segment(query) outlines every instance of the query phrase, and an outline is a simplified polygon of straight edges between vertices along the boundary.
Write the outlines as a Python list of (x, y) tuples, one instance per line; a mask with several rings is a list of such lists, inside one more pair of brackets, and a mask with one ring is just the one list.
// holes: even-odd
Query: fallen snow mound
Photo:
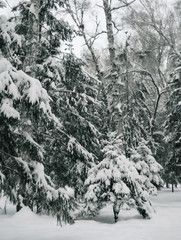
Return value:
[(31, 222), (33, 223), (37, 221), (39, 221), (39, 216), (33, 212), (31, 210), (29, 207), (25, 207), (25, 205), (19, 212), (15, 213), (12, 217), (12, 221), (15, 221), (17, 223), (22, 224), (20, 223), (25, 224), (27, 222)]

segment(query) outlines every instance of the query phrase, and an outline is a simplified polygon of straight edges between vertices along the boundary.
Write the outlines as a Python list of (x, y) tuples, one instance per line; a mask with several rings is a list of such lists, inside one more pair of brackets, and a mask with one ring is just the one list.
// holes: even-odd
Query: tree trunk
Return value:
[(116, 200), (113, 206), (113, 209), (115, 224), (118, 220), (118, 216), (120, 211), (121, 205), (121, 200), (120, 199), (116, 199)]
[(7, 198), (4, 205), (4, 213), (6, 216), (7, 212)]
[(23, 198), (19, 193), (18, 197), (17, 202), (18, 200), (16, 207), (16, 212), (19, 212), (20, 211), (22, 207)]
[(118, 77), (119, 79), (118, 73), (119, 71), (117, 66), (115, 62), (115, 49), (114, 36), (112, 22), (112, 18), (111, 5), (110, 5), (108, 0), (103, 0), (103, 4), (106, 22), (107, 38), (108, 42), (109, 56), (111, 66), (110, 81), (109, 79), (110, 83), (109, 82), (110, 90), (108, 86), (108, 103), (110, 115), (109, 126), (111, 130), (116, 131), (117, 131), (119, 135), (122, 131), (122, 123), (120, 114), (118, 110), (118, 105), (120, 102), (120, 94), (121, 92), (120, 85), (118, 82)]
[(114, 37), (112, 25), (112, 21), (111, 6), (109, 4), (108, 0), (103, 0), (104, 11), (106, 19), (106, 26), (107, 32), (108, 46), (109, 50), (110, 60), (112, 67), (113, 68), (114, 68), (115, 54)]
[(174, 192), (174, 184), (172, 180), (172, 192)]
[(16, 206), (16, 212), (19, 212), (21, 209), (22, 208), (19, 202), (18, 203)]

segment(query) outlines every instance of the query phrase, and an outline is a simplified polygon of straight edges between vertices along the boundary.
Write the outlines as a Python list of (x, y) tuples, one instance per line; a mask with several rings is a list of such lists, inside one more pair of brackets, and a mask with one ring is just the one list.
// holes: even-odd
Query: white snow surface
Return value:
[(37, 215), (31, 211), (28, 207), (24, 207), (20, 212), (15, 213), (15, 207), (7, 203), (7, 215), (4, 214), (4, 200), (1, 198), (0, 205), (1, 209), (0, 210), (0, 239), (3, 240), (67, 240), (141, 240), (181, 240), (181, 189), (177, 189), (173, 194), (170, 189), (163, 189), (157, 196), (152, 198), (152, 202), (156, 212), (153, 218), (149, 220), (145, 220), (138, 214), (136, 210), (129, 210), (131, 211), (121, 210), (119, 217), (119, 221), (115, 224), (113, 220), (112, 208), (109, 206), (103, 209), (100, 213), (100, 215), (92, 219), (84, 219), (76, 220), (75, 224), (71, 225), (66, 225), (61, 228), (60, 226), (56, 227), (56, 219), (51, 217)]

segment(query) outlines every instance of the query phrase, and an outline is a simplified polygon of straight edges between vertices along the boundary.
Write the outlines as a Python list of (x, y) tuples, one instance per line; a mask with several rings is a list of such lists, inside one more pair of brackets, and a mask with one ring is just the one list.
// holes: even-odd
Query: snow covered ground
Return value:
[[(109, 206), (102, 210), (99, 216), (93, 219), (78, 220), (72, 225), (67, 225), (62, 227), (57, 227), (55, 218), (53, 218), (46, 216), (40, 216), (36, 215), (27, 208), (23, 208), (20, 212), (15, 213), (15, 208), (8, 204), (7, 207), (7, 215), (4, 215), (4, 210), (0, 208), (0, 239), (3, 240), (74, 240), (181, 240), (181, 189), (177, 189), (173, 194), (171, 190), (163, 189), (158, 196), (152, 198), (152, 203), (156, 211), (156, 213), (151, 220), (144, 220), (135, 210), (127, 211), (121, 211), (119, 217), (119, 221), (114, 225), (112, 210)], [(4, 208), (4, 201), (0, 200), (0, 207)]]

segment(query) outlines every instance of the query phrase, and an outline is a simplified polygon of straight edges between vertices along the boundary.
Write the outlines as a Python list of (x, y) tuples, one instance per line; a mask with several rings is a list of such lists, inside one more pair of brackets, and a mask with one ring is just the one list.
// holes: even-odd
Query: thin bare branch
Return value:
[(114, 7), (110, 10), (113, 11), (118, 10), (122, 8), (126, 7), (130, 5), (137, 0), (132, 0), (132, 1), (128, 3), (124, 1), (122, 1), (124, 5), (118, 6), (119, 7)]
[(96, 4), (96, 6), (101, 8), (104, 9), (104, 7), (100, 5)]
[(123, 28), (121, 29), (118, 28), (115, 22), (115, 21), (112, 20), (112, 23), (114, 27), (117, 31), (117, 33), (116, 34), (121, 31), (123, 30)]
[(91, 37), (87, 40), (89, 41), (91, 46), (93, 46), (94, 42), (96, 41), (97, 37), (103, 34), (107, 34), (107, 32), (106, 31), (102, 31), (95, 34), (96, 35), (90, 36)]

